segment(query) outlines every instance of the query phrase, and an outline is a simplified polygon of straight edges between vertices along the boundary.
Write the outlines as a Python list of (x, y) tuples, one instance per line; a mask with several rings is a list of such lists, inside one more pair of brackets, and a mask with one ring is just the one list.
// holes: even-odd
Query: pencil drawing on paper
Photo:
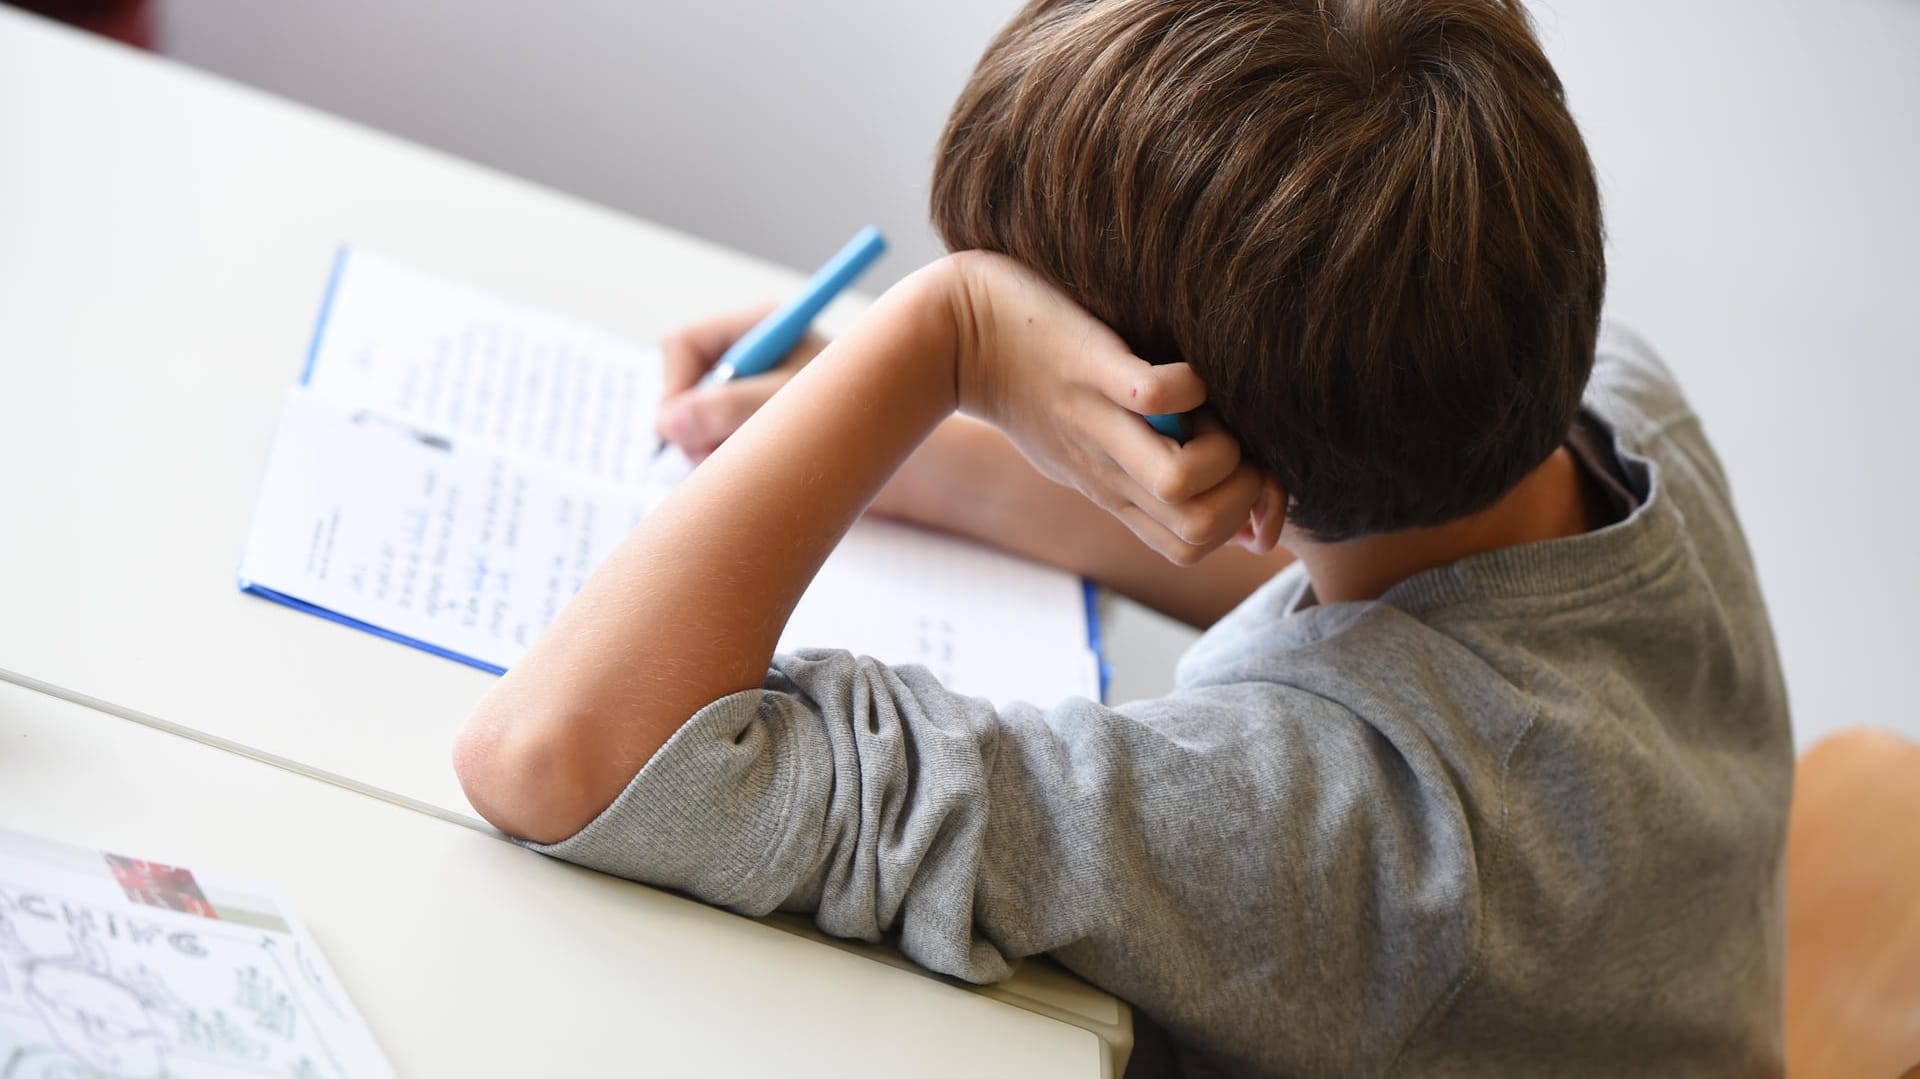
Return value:
[(56, 890), (0, 878), (0, 1079), (155, 1079), (196, 1076), (296, 1076), (305, 1079), (345, 1079), (347, 1074), (310, 1011), (317, 1003), (339, 1011), (319, 977), (305, 977), (284, 936), (208, 917), (189, 917), (174, 906), (151, 914), (143, 907), (113, 902), (79, 887)]

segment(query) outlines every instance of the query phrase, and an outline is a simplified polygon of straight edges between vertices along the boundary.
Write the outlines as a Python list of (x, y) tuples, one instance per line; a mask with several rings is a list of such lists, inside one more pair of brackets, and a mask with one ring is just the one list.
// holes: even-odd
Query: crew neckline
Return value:
[[(1606, 477), (1637, 503), (1622, 517), (1602, 527), (1578, 535), (1517, 545), (1474, 555), (1411, 575), (1372, 600), (1351, 601), (1357, 605), (1384, 604), (1415, 614), (1446, 606), (1484, 600), (1551, 596), (1608, 588), (1628, 589), (1648, 575), (1656, 573), (1679, 551), (1680, 521), (1662, 490), (1658, 463), (1628, 451), (1610, 425), (1584, 408), (1581, 419), (1590, 421), (1617, 468)], [(1350, 605), (1320, 603), (1303, 568), (1304, 584), (1287, 605), (1288, 614)]]

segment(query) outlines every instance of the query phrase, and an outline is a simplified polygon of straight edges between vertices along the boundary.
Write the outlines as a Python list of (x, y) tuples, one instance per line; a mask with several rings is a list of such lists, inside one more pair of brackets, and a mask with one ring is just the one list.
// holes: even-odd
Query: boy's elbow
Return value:
[(590, 726), (547, 721), (546, 717), (511, 714), (490, 693), (475, 709), (456, 736), (453, 747), (453, 766), (468, 800), (485, 820), (508, 834), (542, 844), (556, 843), (575, 834), (593, 819), (605, 805), (595, 802), (579, 765), (587, 754), (576, 733)]

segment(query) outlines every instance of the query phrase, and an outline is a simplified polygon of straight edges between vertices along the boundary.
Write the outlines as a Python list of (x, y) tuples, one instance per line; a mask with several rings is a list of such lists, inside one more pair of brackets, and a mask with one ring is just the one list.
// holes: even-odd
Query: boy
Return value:
[[(830, 933), (896, 940), (926, 967), (982, 981), (1041, 951), (1135, 1004), (1141, 1038), (1132, 1070), (1190, 1074), (1746, 1074), (1779, 1070), (1780, 866), (1792, 757), (1783, 689), (1755, 579), (1716, 458), (1664, 369), (1633, 339), (1597, 333), (1604, 272), (1596, 183), (1558, 84), (1515, 0), (1036, 0), (992, 44), (956, 107), (935, 170), (933, 216), (955, 254), (906, 278), (737, 429), (589, 582), (548, 634), (478, 707), (455, 750), (462, 783), (487, 819), (553, 854), (749, 912), (811, 910)], [(1128, 705), (995, 706), (948, 692), (925, 673), (828, 650), (772, 656), (784, 618), (842, 531), (877, 497), (880, 509), (999, 539), (1213, 626), (1182, 662), (1172, 696)], [(665, 416), (667, 433), (701, 451), (726, 434), (725, 399), (685, 396)], [(1204, 405), (1197, 438), (1176, 445), (1139, 418)], [(673, 343), (681, 380), (729, 334), (717, 325)], [(1278, 545), (1299, 559), (1259, 589)], [(1152, 570), (1147, 548), (1191, 570)]]

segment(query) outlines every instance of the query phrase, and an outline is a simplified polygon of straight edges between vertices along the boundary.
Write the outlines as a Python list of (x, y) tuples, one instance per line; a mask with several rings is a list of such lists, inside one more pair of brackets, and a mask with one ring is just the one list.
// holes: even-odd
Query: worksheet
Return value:
[(589, 476), (625, 484), (642, 482), (653, 455), (662, 370), (657, 350), (406, 267), (364, 250), (346, 247), (338, 255), (302, 382), (322, 396), (364, 407), (403, 422)]
[[(499, 674), (530, 647), (588, 576), (693, 467), (676, 449), (656, 455), (652, 433), (659, 389), (658, 353), (422, 275), (356, 251), (338, 263), (304, 384), (288, 392), (238, 574), (244, 591)], [(1075, 577), (956, 539), (897, 524), (862, 520), (831, 556), (785, 629), (779, 648), (836, 647), (892, 663), (924, 665), (952, 689), (1001, 701), (1025, 700), (1044, 705), (1072, 696), (1099, 697), (1102, 680), (1084, 583)]]
[(352, 409), (296, 389), (287, 398), (240, 570), (244, 587), (267, 589), (498, 672), (510, 667), (668, 486), (626, 487), (455, 441), (361, 409)]
[(0, 1074), (9, 1077), (123, 1077), (127, 1079), (230, 1079), (277, 1076), (293, 1079), (380, 1079), (394, 1074), (311, 937), (270, 889), (206, 872), (0, 830)]

